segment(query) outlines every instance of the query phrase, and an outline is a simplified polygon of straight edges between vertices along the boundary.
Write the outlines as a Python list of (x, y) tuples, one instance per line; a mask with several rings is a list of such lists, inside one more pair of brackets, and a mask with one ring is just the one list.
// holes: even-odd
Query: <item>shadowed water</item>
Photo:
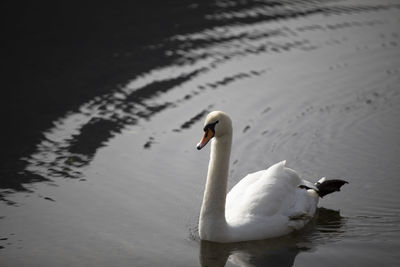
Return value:
[[(1, 176), (0, 259), (3, 266), (37, 265), (156, 266), (375, 266), (379, 264), (396, 267), (400, 262), (397, 251), (400, 247), (399, 186), (400, 126), (400, 46), (400, 6), (394, 1), (212, 1), (184, 3), (176, 0), (171, 6), (155, 9), (154, 17), (131, 20), (128, 11), (115, 11), (120, 18), (109, 27), (118, 26), (118, 31), (104, 29), (119, 46), (110, 41), (100, 48), (112, 54), (113, 60), (102, 58), (102, 64), (85, 54), (88, 64), (74, 71), (70, 64), (66, 71), (86, 85), (63, 83), (68, 75), (50, 76), (48, 83), (65, 94), (87, 89), (87, 95), (65, 96), (65, 108), (45, 116), (29, 102), (30, 93), (21, 93), (28, 106), (15, 116), (14, 121), (36, 114), (29, 138), (23, 140), (15, 125), (6, 130)], [(341, 191), (321, 199), (317, 217), (303, 230), (278, 239), (225, 245), (198, 241), (197, 223), (208, 164), (208, 150), (197, 152), (195, 146), (202, 134), (202, 123), (207, 113), (216, 109), (225, 111), (232, 116), (234, 131), (229, 188), (248, 173), (264, 168), (283, 159), (304, 178), (315, 181), (321, 177), (346, 179), (349, 183)], [(157, 20), (170, 22), (151, 34), (138, 35), (138, 30), (130, 30), (132, 25), (147, 25), (150, 32)], [(39, 64), (38, 81), (31, 86), (45, 85), (47, 74)], [(106, 74), (111, 76), (107, 86), (101, 85)], [(98, 16), (106, 11), (97, 8)]]

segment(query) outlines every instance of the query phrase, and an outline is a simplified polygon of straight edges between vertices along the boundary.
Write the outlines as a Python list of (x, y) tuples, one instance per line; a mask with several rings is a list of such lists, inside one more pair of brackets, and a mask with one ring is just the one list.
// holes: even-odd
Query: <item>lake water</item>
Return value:
[[(49, 126), (34, 129), (41, 134), (30, 143), (34, 148), (20, 153), (12, 166), (2, 171), (0, 213), (0, 266), (390, 266), (400, 266), (400, 178), (400, 3), (393, 1), (222, 1), (176, 2), (165, 8), (162, 18), (183, 18), (178, 25), (158, 25), (160, 33), (135, 47), (135, 53), (115, 51), (111, 54), (121, 65), (107, 90), (90, 89), (103, 81), (105, 77), (92, 78), (108, 67), (100, 66), (79, 76), (93, 95), (87, 94), (85, 100), (54, 118), (44, 114), (36, 120), (46, 120)], [(304, 178), (315, 181), (322, 177), (343, 179), (348, 181), (341, 191), (321, 199), (317, 216), (305, 229), (281, 238), (233, 244), (218, 244), (200, 241), (197, 232), (197, 224), (209, 158), (209, 148), (197, 152), (196, 145), (201, 137), (204, 115), (213, 110), (225, 110), (233, 119), (234, 131), (229, 188), (248, 173), (265, 168), (283, 159)], [(128, 26), (113, 36), (118, 40), (128, 40), (123, 37), (129, 30)], [(58, 85), (66, 90), (61, 77)]]

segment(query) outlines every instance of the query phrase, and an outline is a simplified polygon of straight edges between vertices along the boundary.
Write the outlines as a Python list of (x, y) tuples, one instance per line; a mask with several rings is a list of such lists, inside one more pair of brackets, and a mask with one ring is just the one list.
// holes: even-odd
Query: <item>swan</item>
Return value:
[(285, 235), (294, 230), (300, 229), (308, 223), (315, 213), (319, 198), (335, 191), (340, 191), (340, 187), (348, 182), (341, 180), (327, 180), (323, 178), (314, 184), (308, 181), (301, 179), (295, 171), (286, 167), (286, 161), (282, 161), (273, 165), (267, 169), (249, 174), (242, 179), (227, 193), (227, 182), (232, 140), (232, 123), (230, 117), (222, 111), (213, 111), (207, 115), (204, 126), (204, 134), (197, 146), (198, 151), (203, 148), (211, 139), (211, 147), (210, 158), (204, 194), (199, 219), (199, 235), (201, 240), (224, 243), (257, 240), (266, 239)]

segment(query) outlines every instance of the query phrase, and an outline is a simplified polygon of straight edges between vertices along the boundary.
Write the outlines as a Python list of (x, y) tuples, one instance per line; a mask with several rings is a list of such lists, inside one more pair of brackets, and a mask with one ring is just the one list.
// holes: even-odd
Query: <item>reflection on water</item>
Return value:
[[(336, 211), (323, 208), (318, 208), (316, 216), (305, 229), (284, 237), (277, 238), (259, 241), (224, 244), (216, 243), (205, 241), (201, 241), (200, 250), (200, 262), (201, 266), (225, 266), (228, 261), (236, 266), (293, 266), (296, 256), (303, 251), (312, 251), (315, 247), (320, 245), (325, 242), (333, 242), (340, 237), (342, 232), (341, 228), (345, 222), (345, 218), (341, 217), (339, 211)], [(326, 238), (326, 233), (329, 233), (329, 238)]]
[(236, 266), (293, 266), (296, 255), (302, 250), (307, 250), (302, 248), (297, 247), (296, 241), (288, 237), (282, 237), (284, 238), (273, 239), (264, 241), (240, 243), (236, 244), (222, 244), (205, 241), (201, 241), (200, 256), (200, 262), (201, 266), (225, 266), (228, 261)]

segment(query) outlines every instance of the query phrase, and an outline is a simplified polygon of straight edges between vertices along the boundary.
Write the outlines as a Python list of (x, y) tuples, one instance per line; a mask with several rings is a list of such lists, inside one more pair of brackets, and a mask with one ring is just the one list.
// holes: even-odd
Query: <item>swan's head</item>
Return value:
[(227, 135), (232, 135), (232, 124), (231, 120), (227, 114), (221, 111), (213, 111), (207, 115), (204, 126), (204, 133), (203, 137), (198, 144), (197, 147), (198, 150), (202, 149), (213, 137), (218, 138)]

